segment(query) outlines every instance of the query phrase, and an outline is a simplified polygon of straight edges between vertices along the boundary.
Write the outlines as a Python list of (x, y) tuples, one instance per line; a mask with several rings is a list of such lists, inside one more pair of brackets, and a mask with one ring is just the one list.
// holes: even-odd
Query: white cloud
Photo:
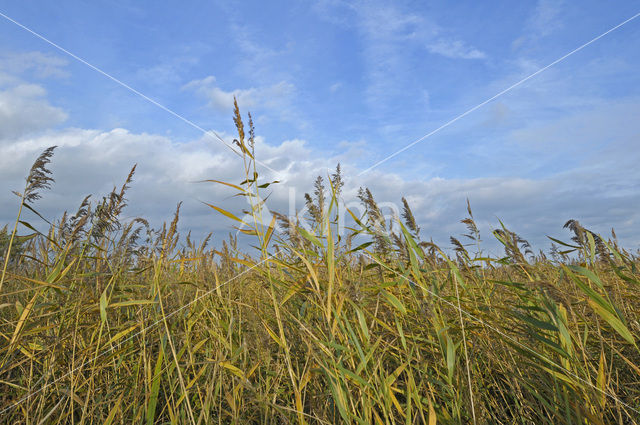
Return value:
[(63, 122), (68, 118), (65, 111), (50, 104), (46, 97), (47, 93), (42, 85), (24, 81), (26, 76), (28, 80), (52, 78), (63, 78), (68, 76), (66, 69), (67, 61), (61, 57), (36, 51), (28, 52), (21, 52), (1, 51), (0, 56), (0, 144), (6, 139), (13, 139), (45, 129), (52, 127)]
[(468, 46), (460, 40), (450, 40), (441, 38), (427, 44), (427, 48), (430, 52), (439, 54), (449, 58), (472, 59), (482, 59), (486, 58), (486, 54), (478, 49)]
[(67, 119), (67, 114), (61, 109), (53, 106), (49, 104), (45, 97), (46, 93), (43, 87), (35, 84), (21, 84), (0, 92), (0, 144), (5, 139), (16, 138), (37, 131), (45, 129), (63, 122)]
[(52, 77), (59, 78), (67, 77), (69, 75), (65, 68), (68, 64), (67, 60), (58, 56), (37, 51), (16, 53), (18, 52), (6, 52), (0, 52), (0, 76), (19, 75), (28, 72), (32, 72), (34, 77), (39, 78), (48, 78)]
[[(276, 178), (284, 182), (275, 186), (267, 205), (274, 210), (289, 214), (291, 193), (295, 194), (295, 205), (298, 210), (303, 208), (303, 193), (311, 191), (314, 178), (318, 175), (326, 177), (341, 159), (346, 182), (344, 197), (347, 203), (355, 202), (358, 186), (369, 186), (379, 202), (389, 202), (399, 205), (401, 196), (408, 197), (424, 236), (448, 247), (450, 235), (458, 236), (466, 230), (458, 221), (466, 216), (466, 198), (470, 199), (473, 210), (489, 247), (495, 248), (490, 232), (502, 219), (509, 227), (541, 248), (549, 248), (545, 233), (565, 238), (568, 234), (560, 228), (567, 219), (576, 218), (595, 231), (605, 233), (613, 226), (624, 241), (636, 243), (640, 235), (636, 227), (640, 214), (633, 206), (640, 203), (640, 196), (630, 188), (639, 182), (620, 182), (610, 177), (606, 183), (625, 186), (609, 193), (597, 190), (604, 182), (596, 167), (586, 167), (542, 179), (529, 179), (512, 177), (459, 179), (434, 178), (426, 181), (403, 178), (397, 174), (377, 170), (356, 178), (359, 171), (347, 157), (322, 158), (302, 140), (289, 140), (276, 145), (268, 144), (259, 136), (256, 147), (258, 159), (281, 171), (273, 176), (262, 170), (265, 182)], [(10, 189), (19, 189), (32, 161), (46, 146), (59, 145), (51, 165), (56, 181), (54, 188), (38, 203), (38, 209), (50, 218), (59, 216), (63, 209), (73, 210), (86, 194), (104, 195), (115, 185), (120, 185), (133, 163), (139, 164), (129, 197), (129, 206), (124, 213), (130, 216), (143, 215), (156, 226), (170, 218), (177, 202), (183, 201), (182, 229), (194, 229), (196, 237), (215, 230), (220, 237), (230, 230), (232, 223), (199, 202), (209, 202), (239, 213), (245, 206), (229, 188), (209, 183), (195, 183), (204, 179), (215, 179), (237, 183), (242, 180), (240, 159), (225, 151), (205, 137), (186, 143), (177, 143), (169, 138), (150, 134), (135, 134), (123, 129), (107, 131), (69, 129), (50, 133), (45, 136), (27, 138), (0, 146), (0, 166), (4, 189), (0, 196), (0, 222), (9, 222), (14, 212)], [(358, 148), (362, 143), (345, 143), (345, 147)]]
[[(110, 131), (68, 129), (26, 139), (0, 146), (0, 162), (5, 190), (0, 195), (0, 204), (10, 206), (10, 189), (20, 190), (31, 163), (44, 148), (53, 145), (58, 145), (51, 167), (56, 183), (50, 195), (46, 195), (40, 205), (49, 217), (58, 216), (63, 209), (73, 210), (85, 195), (91, 193), (97, 196), (105, 195), (116, 185), (121, 185), (129, 170), (134, 164), (138, 164), (135, 182), (130, 192), (130, 206), (126, 214), (143, 215), (156, 224), (167, 218), (177, 203), (183, 199), (187, 205), (186, 216), (202, 214), (204, 209), (200, 206), (198, 199), (207, 200), (215, 197), (211, 186), (193, 183), (206, 178), (231, 179), (235, 177), (238, 165), (227, 152), (220, 152), (220, 148), (207, 137), (184, 144), (178, 144), (165, 137), (147, 134), (133, 134), (123, 129), (114, 129)], [(1, 213), (2, 221), (7, 221), (14, 209), (3, 207)], [(208, 227), (199, 222), (199, 229), (220, 227), (211, 222)]]

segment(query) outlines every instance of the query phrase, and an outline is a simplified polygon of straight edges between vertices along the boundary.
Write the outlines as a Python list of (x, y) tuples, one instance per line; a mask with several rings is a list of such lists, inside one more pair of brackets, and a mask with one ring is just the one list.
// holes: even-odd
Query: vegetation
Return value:
[[(268, 424), (302, 423), (417, 424), (640, 424), (640, 354), (639, 349), (640, 277), (638, 256), (621, 248), (613, 235), (607, 241), (572, 220), (565, 226), (575, 235), (569, 243), (556, 240), (550, 258), (530, 251), (527, 242), (503, 226), (492, 235), (504, 245), (504, 258), (485, 257), (470, 207), (465, 221), (471, 247), (452, 237), (456, 254), (447, 255), (431, 242), (424, 242), (406, 199), (402, 216), (386, 223), (369, 189), (359, 191), (366, 213), (360, 217), (349, 211), (353, 224), (346, 236), (339, 235), (342, 180), (340, 172), (317, 180), (314, 194), (306, 196), (310, 218), (291, 218), (276, 213), (269, 223), (261, 221), (267, 206), (262, 195), (271, 183), (260, 180), (255, 167), (253, 126), (249, 120), (248, 135), (236, 105), (237, 148), (244, 160), (245, 180), (238, 184), (211, 180), (208, 184), (222, 184), (249, 200), (253, 223), (248, 227), (233, 213), (210, 204), (217, 213), (237, 222), (238, 230), (253, 238), (256, 251), (241, 253), (233, 235), (217, 249), (178, 235), (179, 204), (173, 220), (156, 232), (142, 218), (124, 222), (120, 219), (135, 166), (121, 188), (95, 203), (85, 198), (75, 214), (65, 215), (43, 235), (20, 217), (24, 208), (35, 211), (34, 202), (53, 180), (47, 167), (54, 148), (48, 149), (38, 158), (28, 177), (15, 226), (0, 230), (0, 253), (4, 261), (0, 289), (0, 422), (5, 423), (107, 423), (245, 423)], [(18, 237), (18, 228), (31, 232)]]

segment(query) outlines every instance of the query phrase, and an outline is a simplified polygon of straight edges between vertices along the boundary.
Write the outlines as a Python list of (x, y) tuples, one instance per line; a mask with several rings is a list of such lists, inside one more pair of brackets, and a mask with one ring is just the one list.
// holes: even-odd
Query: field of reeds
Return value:
[(462, 241), (451, 238), (455, 250), (448, 254), (421, 236), (409, 205), (403, 199), (404, 213), (392, 223), (386, 222), (370, 190), (363, 188), (359, 197), (367, 212), (362, 216), (351, 213), (346, 234), (340, 234), (342, 176), (339, 172), (316, 181), (316, 192), (306, 197), (310, 217), (295, 219), (274, 213), (272, 222), (262, 222), (269, 182), (260, 179), (255, 167), (253, 124), (244, 125), (236, 106), (237, 148), (245, 161), (243, 182), (208, 181), (246, 198), (255, 221), (248, 227), (239, 223), (243, 213), (223, 210), (211, 199), (211, 213), (232, 221), (253, 241), (251, 250), (239, 250), (237, 239), (196, 241), (178, 234), (179, 206), (172, 221), (156, 231), (143, 219), (121, 220), (128, 187), (134, 183), (134, 171), (108, 196), (92, 203), (88, 197), (75, 211), (53, 221), (45, 234), (23, 218), (25, 210), (37, 211), (37, 200), (54, 180), (48, 168), (55, 150), (47, 149), (32, 166), (16, 207), (20, 209), (16, 221), (0, 230), (0, 253), (3, 261), (0, 288), (0, 422), (10, 424), (108, 424), (123, 423), (228, 424), (349, 423), (370, 424), (640, 424), (640, 263), (638, 254), (623, 249), (614, 237), (599, 236), (572, 220), (565, 225), (572, 236), (566, 241), (554, 240), (553, 252), (532, 254), (526, 241), (504, 226), (484, 237), (495, 237), (504, 247), (504, 258), (486, 257), (470, 207), (463, 221), (469, 231)]

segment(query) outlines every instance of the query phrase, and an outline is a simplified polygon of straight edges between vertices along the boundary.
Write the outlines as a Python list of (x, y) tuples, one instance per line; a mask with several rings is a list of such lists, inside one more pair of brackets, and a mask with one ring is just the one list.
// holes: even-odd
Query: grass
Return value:
[[(270, 224), (261, 221), (267, 184), (258, 180), (254, 159), (252, 122), (247, 133), (236, 105), (237, 147), (244, 160), (245, 180), (240, 184), (219, 182), (250, 201), (253, 226), (238, 228), (255, 240), (253, 254), (241, 252), (233, 235), (214, 248), (178, 235), (179, 204), (174, 219), (156, 232), (142, 218), (122, 223), (120, 216), (135, 167), (120, 188), (93, 204), (86, 198), (75, 214), (62, 216), (44, 235), (20, 217), (24, 208), (35, 211), (35, 200), (52, 181), (47, 167), (54, 149), (46, 150), (30, 171), (14, 225), (0, 230), (0, 252), (4, 260), (0, 290), (0, 422), (5, 423), (98, 423), (283, 424), (287, 423), (432, 424), (640, 424), (640, 353), (638, 349), (640, 300), (639, 257), (619, 247), (614, 235), (606, 240), (572, 220), (565, 225), (575, 235), (569, 242), (555, 240), (551, 258), (529, 252), (527, 242), (503, 226), (492, 234), (506, 248), (503, 259), (485, 256), (470, 207), (465, 221), (474, 250), (452, 237), (456, 254), (446, 255), (437, 245), (420, 240), (420, 230), (405, 199), (403, 217), (386, 224), (370, 190), (359, 191), (366, 213), (359, 217), (349, 211), (354, 224), (347, 235), (338, 235), (342, 181), (339, 169), (325, 182), (318, 178), (315, 193), (306, 197), (311, 217), (305, 223), (276, 214)], [(212, 212), (240, 222), (237, 215), (212, 204)]]

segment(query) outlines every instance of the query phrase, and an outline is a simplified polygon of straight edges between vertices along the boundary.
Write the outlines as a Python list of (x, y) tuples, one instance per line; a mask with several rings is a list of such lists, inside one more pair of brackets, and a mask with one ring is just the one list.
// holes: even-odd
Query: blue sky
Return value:
[[(318, 1), (256, 2), (14, 2), (0, 1), (1, 12), (205, 129), (213, 129), (227, 138), (232, 136), (231, 101), (237, 95), (242, 111), (252, 111), (260, 138), (259, 154), (285, 183), (274, 196), (275, 209), (288, 209), (289, 186), (295, 188), (300, 199), (315, 177), (341, 161), (350, 178), (353, 194), (359, 185), (368, 185), (380, 199), (396, 203), (403, 194), (416, 206), (425, 234), (443, 242), (464, 230), (465, 197), (470, 199), (477, 218), (487, 230), (498, 225), (497, 217), (545, 249), (544, 235), (568, 236), (560, 228), (567, 219), (576, 218), (599, 233), (609, 233), (611, 226), (634, 249), (639, 246), (638, 213), (640, 110), (640, 18), (632, 21), (392, 159), (359, 176), (363, 170), (639, 12), (640, 1), (610, 3), (545, 1), (513, 2)], [(139, 163), (137, 184), (131, 192), (131, 212), (165, 221), (178, 201), (185, 200), (185, 225), (203, 232), (230, 224), (214, 220), (198, 200), (226, 200), (224, 191), (190, 183), (203, 178), (240, 179), (239, 168), (223, 145), (0, 16), (0, 156), (2, 184), (0, 222), (10, 221), (14, 214), (10, 196), (40, 149), (51, 144), (61, 145), (52, 166), (59, 183), (41, 205), (52, 217), (64, 209), (73, 210), (86, 193), (103, 194), (122, 180), (133, 163)]]

